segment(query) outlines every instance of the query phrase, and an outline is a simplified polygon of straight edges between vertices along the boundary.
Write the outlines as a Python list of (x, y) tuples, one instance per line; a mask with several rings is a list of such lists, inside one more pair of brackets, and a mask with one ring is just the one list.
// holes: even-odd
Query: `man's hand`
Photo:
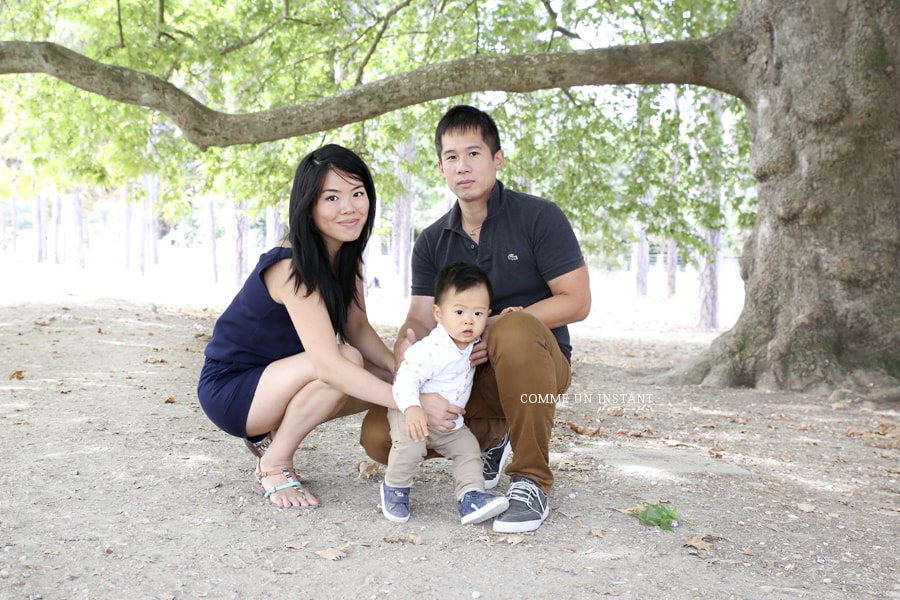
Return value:
[(473, 346), (470, 356), (470, 367), (476, 367), (481, 364), (488, 362), (488, 347), (487, 342), (492, 324), (500, 315), (489, 318), (486, 326), (480, 337), (480, 341)]
[(404, 413), (406, 421), (406, 434), (409, 439), (413, 441), (419, 442), (423, 441), (428, 434), (427, 427), (427, 419), (425, 411), (420, 406), (410, 406)]
[(454, 429), (456, 420), (460, 414), (464, 414), (464, 409), (451, 403), (435, 392), (420, 395), (420, 402), (427, 416), (428, 427), (441, 432), (448, 432)]
[(395, 372), (398, 370), (403, 361), (406, 352), (417, 340), (416, 335), (412, 328), (407, 328), (405, 338), (403, 341), (398, 341), (394, 348), (395, 360)]
[(488, 361), (488, 355), (487, 342), (485, 338), (486, 336), (483, 334), (480, 341), (473, 346), (470, 356), (470, 366), (475, 367)]

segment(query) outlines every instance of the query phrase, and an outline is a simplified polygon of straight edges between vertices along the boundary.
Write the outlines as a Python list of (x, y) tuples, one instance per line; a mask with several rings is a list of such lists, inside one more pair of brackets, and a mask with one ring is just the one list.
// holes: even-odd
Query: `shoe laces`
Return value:
[[(536, 484), (529, 481), (515, 481), (510, 484), (508, 495), (510, 501), (517, 501), (525, 503), (529, 508), (538, 512), (543, 512), (543, 503), (540, 491)], [(536, 509), (533, 503), (536, 500), (540, 510)]]

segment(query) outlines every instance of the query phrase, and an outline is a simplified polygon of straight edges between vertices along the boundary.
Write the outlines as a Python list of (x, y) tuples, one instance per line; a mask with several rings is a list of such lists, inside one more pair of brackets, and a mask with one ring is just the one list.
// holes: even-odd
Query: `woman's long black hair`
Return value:
[[(295, 293), (303, 284), (308, 295), (318, 290), (326, 306), (335, 333), (344, 342), (348, 311), (352, 301), (359, 305), (356, 282), (361, 273), (362, 256), (373, 229), (376, 201), (374, 182), (367, 165), (357, 154), (341, 146), (330, 144), (308, 154), (299, 164), (293, 183), (290, 200), (288, 237), (293, 252), (291, 272)], [(313, 220), (313, 210), (323, 187), (326, 175), (331, 171), (355, 181), (361, 182), (369, 199), (367, 219), (360, 236), (354, 241), (342, 245), (332, 265), (329, 258), (324, 241)]]

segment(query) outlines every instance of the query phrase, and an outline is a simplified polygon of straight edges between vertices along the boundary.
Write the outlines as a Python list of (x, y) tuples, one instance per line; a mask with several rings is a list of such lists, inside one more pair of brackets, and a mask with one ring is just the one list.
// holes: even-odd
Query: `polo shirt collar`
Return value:
[[(487, 219), (489, 219), (500, 210), (503, 203), (504, 195), (504, 187), (501, 181), (497, 179), (488, 202), (488, 210)], [(461, 233), (465, 233), (462, 227), (461, 218), (461, 211), (458, 198), (450, 212), (447, 224), (447, 229)]]

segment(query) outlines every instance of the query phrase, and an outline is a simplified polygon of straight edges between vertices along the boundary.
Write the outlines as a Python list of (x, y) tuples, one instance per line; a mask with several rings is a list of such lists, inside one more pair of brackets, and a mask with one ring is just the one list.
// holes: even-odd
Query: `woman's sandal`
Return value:
[(261, 458), (269, 445), (272, 441), (272, 433), (270, 432), (263, 438), (255, 442), (251, 442), (250, 440), (245, 438), (244, 441), (249, 451), (257, 458)]
[[(256, 489), (267, 499), (273, 494), (280, 491), (291, 488), (297, 488), (305, 494), (306, 490), (303, 487), (301, 480), (292, 467), (285, 467), (279, 470), (265, 471), (260, 471), (258, 466), (255, 474), (257, 481)], [(287, 481), (287, 483), (268, 489), (267, 490), (262, 482), (264, 478), (281, 474)], [(287, 508), (314, 509), (319, 507), (319, 503), (298, 506), (282, 507)]]

